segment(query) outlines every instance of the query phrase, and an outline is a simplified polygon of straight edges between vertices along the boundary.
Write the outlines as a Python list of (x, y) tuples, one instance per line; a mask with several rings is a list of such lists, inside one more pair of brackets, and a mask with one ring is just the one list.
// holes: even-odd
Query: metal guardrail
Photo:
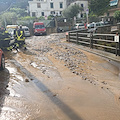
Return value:
[(120, 40), (119, 38), (117, 42), (116, 43), (115, 38), (116, 34), (101, 34), (90, 32), (92, 33), (82, 33), (79, 31), (69, 31), (66, 35), (67, 41), (70, 42), (75, 42), (75, 43), (90, 47), (91, 49), (96, 48), (94, 49), (99, 49), (104, 51), (111, 52), (117, 55), (120, 55)]

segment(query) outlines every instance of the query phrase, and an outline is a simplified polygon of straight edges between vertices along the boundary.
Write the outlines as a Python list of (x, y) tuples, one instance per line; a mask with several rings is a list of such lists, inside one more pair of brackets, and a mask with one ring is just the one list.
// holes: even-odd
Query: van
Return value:
[(46, 29), (43, 22), (35, 22), (34, 24), (33, 22), (33, 27), (34, 35), (46, 35)]
[(18, 25), (8, 25), (6, 26), (6, 30), (7, 30), (10, 35), (11, 33), (11, 38), (13, 39), (14, 38), (13, 34), (14, 36), (14, 31)]
[(25, 37), (30, 37), (30, 32), (28, 27), (26, 26), (22, 26), (22, 28), (24, 31)]

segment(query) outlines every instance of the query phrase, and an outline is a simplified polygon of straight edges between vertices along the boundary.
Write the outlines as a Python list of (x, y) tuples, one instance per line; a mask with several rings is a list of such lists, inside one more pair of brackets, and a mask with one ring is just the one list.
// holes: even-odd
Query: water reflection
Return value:
[(4, 69), (6, 70), (0, 71), (0, 115), (1, 113), (4, 102), (6, 94), (7, 95), (9, 95), (9, 90), (7, 90), (8, 85), (10, 77), (10, 73), (9, 73), (8, 69)]

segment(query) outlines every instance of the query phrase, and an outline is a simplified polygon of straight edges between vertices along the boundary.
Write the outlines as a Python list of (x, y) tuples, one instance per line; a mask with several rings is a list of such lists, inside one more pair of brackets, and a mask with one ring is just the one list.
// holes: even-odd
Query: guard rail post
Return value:
[(68, 42), (70, 42), (70, 32), (68, 32)]
[(90, 47), (92, 50), (93, 46), (93, 33), (91, 31), (90, 36)]
[(118, 53), (118, 43), (116, 41), (116, 53), (115, 51), (117, 57)]
[(119, 36), (117, 31), (115, 38), (116, 45), (116, 49), (115, 53), (116, 51), (116, 56), (119, 55), (120, 55), (120, 34)]
[(76, 42), (78, 45), (78, 32), (76, 32)]

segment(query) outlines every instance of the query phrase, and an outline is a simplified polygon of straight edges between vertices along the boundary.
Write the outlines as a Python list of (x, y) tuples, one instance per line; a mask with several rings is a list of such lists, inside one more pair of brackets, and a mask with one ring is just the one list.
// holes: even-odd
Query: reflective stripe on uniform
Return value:
[(8, 31), (5, 31), (5, 33), (8, 33)]
[(3, 40), (10, 40), (10, 38), (6, 38)]
[(20, 41), (24, 41), (25, 39), (25, 37), (21, 38), (23, 34), (23, 31), (20, 31), (21, 35), (19, 36), (17, 31), (16, 30), (17, 40)]
[(9, 51), (10, 49), (8, 46), (7, 50)]
[(17, 43), (15, 43), (16, 47), (19, 47), (19, 44)]

